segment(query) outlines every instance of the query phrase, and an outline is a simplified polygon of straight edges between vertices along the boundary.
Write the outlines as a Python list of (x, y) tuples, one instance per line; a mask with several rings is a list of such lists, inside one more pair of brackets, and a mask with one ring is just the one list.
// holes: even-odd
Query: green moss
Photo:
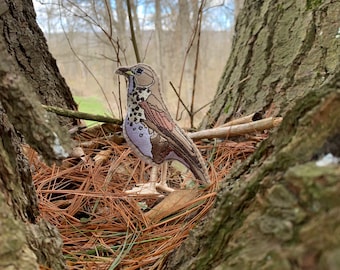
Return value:
[(323, 1), (321, 0), (307, 0), (307, 3), (306, 4), (307, 10), (314, 9), (318, 7), (318, 6), (322, 4)]
[(231, 106), (231, 103), (229, 102), (225, 105), (224, 109), (224, 113), (228, 113), (229, 110)]
[(310, 162), (303, 165), (298, 165), (290, 168), (285, 175), (286, 180), (290, 186), (297, 190), (300, 203), (310, 210), (315, 212), (322, 211), (332, 208), (334, 208), (340, 205), (339, 189), (340, 185), (339, 180), (340, 171), (339, 167), (335, 165), (331, 166), (319, 167), (315, 165), (315, 162)]

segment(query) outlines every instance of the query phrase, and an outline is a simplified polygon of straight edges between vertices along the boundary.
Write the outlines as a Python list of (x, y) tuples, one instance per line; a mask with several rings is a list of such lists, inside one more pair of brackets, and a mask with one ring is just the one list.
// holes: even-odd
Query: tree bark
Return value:
[(171, 255), (164, 269), (339, 269), (340, 265), (339, 259), (340, 239), (337, 232), (340, 228), (340, 203), (339, 199), (340, 187), (340, 172), (338, 163), (320, 168), (315, 161), (330, 153), (340, 157), (340, 66), (323, 87), (316, 89), (297, 101), (296, 105), (287, 113), (279, 129), (262, 144), (247, 162), (234, 169), (222, 185), (215, 208), (200, 227), (196, 228), (182, 246)]
[[(202, 126), (213, 126), (216, 120), (222, 122), (238, 114), (260, 111), (275, 115), (280, 114), (285, 115), (281, 125), (257, 150), (246, 162), (235, 167), (222, 183), (214, 209), (203, 222), (194, 229), (182, 246), (173, 252), (162, 269), (340, 269), (340, 238), (337, 233), (340, 228), (340, 183), (339, 159), (340, 155), (340, 55), (338, 24), (334, 23), (340, 15), (340, 1), (266, 1), (245, 1), (245, 5), (238, 18), (233, 50), (221, 80), (215, 102)], [(333, 165), (322, 166), (319, 160), (329, 154), (333, 154)]]
[[(46, 40), (36, 21), (36, 16), (32, 1), (11, 0), (6, 0), (2, 3), (0, 11), (2, 35), (8, 51), (16, 60), (16, 67), (21, 73), (32, 87), (37, 96), (42, 104), (49, 105), (71, 109), (77, 109), (77, 106), (67, 85), (63, 77), (61, 76), (55, 60), (49, 52)], [(75, 124), (75, 122), (67, 118), (60, 118), (59, 120), (63, 125), (70, 124)]]
[(263, 1), (245, 1), (244, 6), (238, 17), (236, 25), (232, 51), (218, 86), (214, 101), (209, 112), (202, 122), (201, 127), (214, 126), (216, 122), (220, 124), (232, 118), (257, 112), (263, 112), (272, 116), (283, 115), (294, 106), (296, 97), (302, 97), (310, 91), (314, 91), (328, 79), (334, 72), (340, 57), (340, 49), (337, 38), (338, 28), (337, 22), (340, 14), (338, 1), (280, 1), (267, 0)]
[(66, 269), (61, 250), (62, 244), (60, 236), (56, 229), (45, 221), (39, 218), (38, 204), (29, 165), (21, 147), (24, 141), (36, 149), (47, 162), (53, 162), (65, 158), (70, 151), (70, 140), (66, 131), (61, 128), (58, 122), (71, 125), (74, 121), (58, 119), (42, 108), (41, 103), (71, 108), (76, 108), (70, 92), (56, 65), (56, 62), (48, 51), (46, 41), (35, 20), (35, 16), (32, 1), (1, 1), (0, 8), (0, 28), (3, 30), (0, 35), (0, 144), (0, 206), (2, 210), (0, 217), (0, 228), (1, 232), (0, 241), (0, 269), (37, 269), (39, 264), (55, 269)]
[[(0, 132), (1, 136), (0, 145), (0, 205), (1, 209), (0, 220), (0, 269), (37, 269), (39, 264), (45, 265), (54, 269), (67, 269), (61, 253), (62, 243), (60, 236), (56, 228), (44, 221), (38, 218), (39, 212), (37, 199), (28, 162), (20, 146), (22, 140), (9, 121), (7, 115), (0, 111)], [(5, 90), (1, 87), (1, 91)]]

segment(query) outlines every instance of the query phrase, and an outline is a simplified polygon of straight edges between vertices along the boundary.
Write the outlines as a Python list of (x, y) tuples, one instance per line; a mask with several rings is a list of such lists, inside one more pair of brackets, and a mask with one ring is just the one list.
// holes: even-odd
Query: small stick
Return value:
[(70, 110), (58, 107), (42, 105), (44, 109), (45, 109), (50, 112), (52, 112), (58, 115), (67, 117), (72, 118), (88, 120), (96, 121), (101, 122), (111, 123), (119, 125), (123, 124), (121, 120), (99, 115), (95, 115), (87, 113)]
[(199, 132), (188, 133), (189, 137), (194, 140), (204, 139), (217, 138), (221, 138), (232, 137), (246, 134), (251, 133), (257, 131), (261, 131), (272, 128), (277, 126), (281, 123), (282, 119), (281, 117), (275, 118), (272, 117), (252, 122), (238, 125), (229, 126), (221, 128), (222, 127), (207, 130), (197, 131)]
[(239, 118), (232, 120), (228, 122), (217, 127), (218, 128), (220, 128), (230, 126), (236, 125), (243, 124), (259, 120), (263, 117), (260, 116), (260, 113), (252, 113), (252, 114)]

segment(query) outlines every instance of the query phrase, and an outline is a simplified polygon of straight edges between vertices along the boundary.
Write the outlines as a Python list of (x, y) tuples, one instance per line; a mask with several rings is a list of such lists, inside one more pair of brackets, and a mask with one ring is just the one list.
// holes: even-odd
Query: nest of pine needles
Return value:
[(213, 205), (219, 182), (227, 175), (232, 165), (247, 158), (255, 149), (258, 142), (264, 139), (266, 135), (254, 136), (240, 142), (236, 142), (228, 140), (219, 140), (201, 141), (197, 144), (206, 160), (210, 163), (209, 171), (212, 183), (209, 187), (204, 189), (183, 187), (183, 179), (179, 170), (176, 166), (170, 166), (167, 173), (168, 184), (177, 191), (162, 196), (152, 195), (132, 195), (125, 192), (138, 184), (148, 182), (151, 167), (145, 164), (138, 159), (119, 136), (109, 135), (106, 130), (98, 128), (95, 132), (84, 132), (74, 138), (78, 145), (78, 154), (63, 161), (61, 165), (47, 166), (31, 148), (27, 150), (39, 201), (41, 217), (47, 220), (58, 228), (64, 243), (63, 252), (69, 269), (160, 269), (168, 255), (184, 241), (197, 222), (203, 219)]

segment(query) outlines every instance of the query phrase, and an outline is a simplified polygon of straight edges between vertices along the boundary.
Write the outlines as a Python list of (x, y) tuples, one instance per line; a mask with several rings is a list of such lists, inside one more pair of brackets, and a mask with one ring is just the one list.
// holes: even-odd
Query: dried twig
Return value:
[(177, 91), (175, 87), (171, 81), (169, 83), (177, 97), (179, 101), (183, 106), (185, 110), (186, 110), (190, 117), (191, 113), (189, 109), (185, 104), (181, 97), (180, 98), (180, 93), (178, 92)]
[(80, 119), (96, 121), (101, 122), (111, 123), (115, 124), (120, 125), (122, 124), (122, 120), (116, 119), (109, 117), (105, 116), (97, 115), (81, 112), (70, 110), (58, 107), (42, 105), (47, 111), (55, 113), (58, 115), (66, 117)]
[(139, 52), (136, 38), (134, 28), (132, 15), (131, 11), (131, 7), (130, 0), (126, 0), (128, 14), (129, 22), (130, 27), (131, 39), (133, 46), (136, 58), (137, 63), (140, 63), (141, 61), (140, 55)]
[(200, 46), (200, 42), (202, 21), (203, 13), (203, 8), (205, 4), (206, 0), (202, 1), (200, 6), (199, 8), (197, 22), (197, 34), (198, 32), (197, 40), (197, 46), (196, 50), (195, 61), (193, 77), (193, 84), (191, 101), (190, 110), (190, 115), (189, 113), (190, 119), (190, 127), (193, 128), (194, 126), (194, 108), (196, 89), (197, 73), (199, 56)]
[(219, 126), (216, 128), (222, 128), (224, 127), (236, 125), (248, 123), (253, 121), (257, 121), (261, 119), (262, 118), (260, 114), (261, 113), (252, 113), (252, 114), (239, 118), (233, 120)]
[(279, 118), (274, 118), (270, 117), (265, 119), (249, 123), (242, 124), (216, 128), (205, 130), (200, 131), (192, 133), (189, 133), (189, 137), (194, 140), (216, 138), (228, 138), (232, 137), (246, 134), (254, 132), (258, 132), (278, 126), (281, 122), (283, 118), (277, 117)]

